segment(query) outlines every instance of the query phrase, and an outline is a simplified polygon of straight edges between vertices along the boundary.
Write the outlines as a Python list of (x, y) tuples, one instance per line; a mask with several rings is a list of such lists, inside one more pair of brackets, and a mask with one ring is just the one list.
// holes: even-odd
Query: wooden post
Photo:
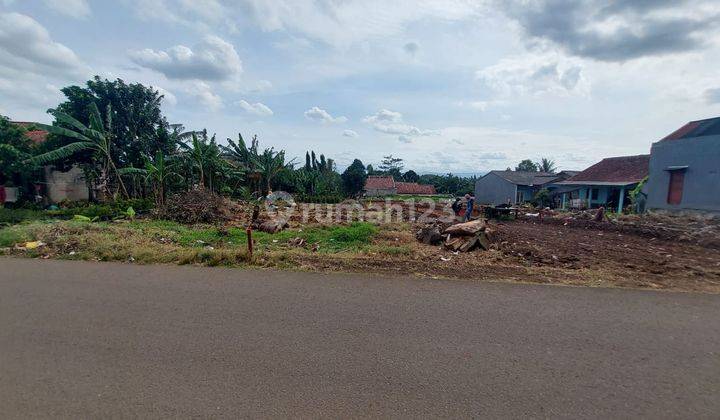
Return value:
[(252, 259), (253, 255), (253, 244), (252, 233), (252, 229), (253, 228), (249, 227), (246, 229), (247, 239), (247, 245), (248, 249), (249, 259)]

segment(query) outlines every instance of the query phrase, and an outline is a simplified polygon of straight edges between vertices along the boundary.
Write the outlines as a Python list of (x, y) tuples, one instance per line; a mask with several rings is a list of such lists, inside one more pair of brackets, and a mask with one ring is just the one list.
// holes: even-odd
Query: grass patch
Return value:
[[(247, 253), (247, 236), (245, 230), (240, 228), (219, 229), (210, 225), (200, 225), (188, 226), (173, 222), (144, 220), (103, 222), (56, 221), (25, 222), (0, 229), (0, 248), (10, 248), (4, 252), (32, 256), (48, 255), (55, 258), (112, 261), (129, 261), (141, 263), (171, 263), (233, 266), (250, 263)], [(272, 234), (254, 232), (255, 250), (262, 261), (283, 261), (281, 254), (311, 253), (316, 244), (318, 253), (360, 253), (370, 248), (379, 228), (369, 223), (357, 222), (349, 225), (329, 226), (313, 226)], [(11, 249), (14, 245), (34, 240), (45, 242), (47, 246), (34, 250), (20, 251)], [(289, 246), (288, 241), (298, 237), (305, 240), (306, 247)], [(403, 251), (390, 249), (389, 253), (398, 253)]]
[(0, 247), (11, 247), (19, 243), (23, 243), (32, 240), (32, 235), (27, 225), (15, 225), (0, 229)]

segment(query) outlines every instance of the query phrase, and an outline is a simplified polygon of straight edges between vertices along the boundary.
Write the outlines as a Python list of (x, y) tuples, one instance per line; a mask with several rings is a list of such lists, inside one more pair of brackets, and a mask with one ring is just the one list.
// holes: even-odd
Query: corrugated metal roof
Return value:
[(720, 117), (689, 122), (674, 132), (662, 139), (661, 141), (667, 141), (714, 135), (720, 135)]

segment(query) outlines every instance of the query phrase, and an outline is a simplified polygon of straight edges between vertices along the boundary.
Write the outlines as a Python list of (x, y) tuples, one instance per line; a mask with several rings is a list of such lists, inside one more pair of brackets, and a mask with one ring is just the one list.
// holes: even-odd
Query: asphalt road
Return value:
[(606, 418), (610, 417), (717, 418), (720, 412), (720, 296), (708, 295), (394, 278), (365, 275), (343, 275), (10, 259), (0, 259), (0, 418), (57, 417), (87, 418), (126, 417), (520, 417)]

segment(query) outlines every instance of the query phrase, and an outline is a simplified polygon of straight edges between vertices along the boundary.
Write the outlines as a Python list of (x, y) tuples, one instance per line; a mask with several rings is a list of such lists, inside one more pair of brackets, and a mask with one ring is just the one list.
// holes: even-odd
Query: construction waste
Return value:
[(477, 249), (487, 250), (490, 246), (489, 236), (490, 232), (484, 219), (479, 219), (472, 221), (445, 226), (438, 222), (431, 223), (421, 228), (416, 234), (416, 239), (419, 241), (429, 245), (437, 245), (442, 243), (446, 249), (455, 252), (468, 252)]

